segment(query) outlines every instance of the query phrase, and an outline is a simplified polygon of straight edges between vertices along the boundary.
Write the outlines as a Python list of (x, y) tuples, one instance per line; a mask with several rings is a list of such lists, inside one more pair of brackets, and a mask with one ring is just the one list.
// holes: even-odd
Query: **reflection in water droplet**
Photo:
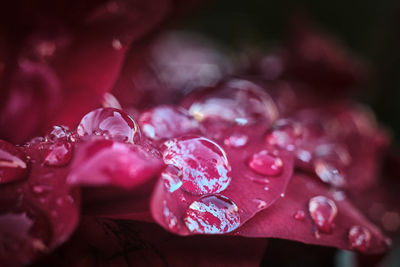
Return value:
[(163, 209), (163, 213), (164, 219), (170, 231), (174, 232), (175, 233), (179, 232), (180, 228), (177, 217), (169, 210), (167, 206), (166, 201), (163, 202), (164, 206)]
[(341, 187), (345, 185), (345, 180), (343, 172), (338, 167), (331, 163), (321, 159), (316, 159), (314, 162), (314, 168), (315, 172), (320, 179), (324, 182), (336, 187)]
[(188, 192), (195, 194), (217, 193), (226, 189), (231, 180), (231, 168), (229, 164), (225, 153), (220, 146), (208, 139), (201, 137), (182, 137), (166, 141), (161, 147), (164, 163), (173, 165), (182, 171), (182, 186), (181, 188)]
[(125, 142), (134, 143), (135, 139), (139, 137), (139, 132), (138, 127), (135, 121), (128, 115), (124, 112), (120, 110), (112, 108), (100, 108), (90, 112), (83, 117), (80, 123), (77, 128), (77, 132), (79, 136), (92, 135), (99, 135), (116, 140)]
[(222, 234), (230, 232), (236, 229), (240, 224), (239, 210), (235, 203), (226, 197), (219, 195), (209, 195), (199, 199), (199, 200), (192, 203), (186, 211), (184, 215), (184, 222), (191, 233), (211, 234)]
[(270, 154), (267, 150), (263, 150), (259, 152), (254, 154), (253, 155), (248, 163), (248, 166), (254, 171), (260, 174), (264, 175), (273, 176), (277, 176), (281, 174), (283, 167), (283, 163), (281, 159), (280, 158)]
[(117, 109), (122, 110), (122, 106), (121, 105), (115, 96), (110, 93), (106, 93), (103, 95), (102, 106), (105, 108), (113, 108)]
[(179, 169), (172, 165), (168, 165), (165, 170), (161, 173), (161, 176), (164, 182), (164, 184), (167, 190), (172, 193), (174, 192), (182, 186), (182, 180), (181, 182), (182, 173)]
[(318, 230), (325, 233), (330, 233), (332, 229), (334, 219), (336, 218), (338, 212), (335, 202), (330, 199), (324, 196), (315, 196), (309, 200), (309, 211), (310, 215), (314, 222)]
[(365, 228), (361, 226), (352, 226), (348, 233), (348, 238), (350, 245), (350, 247), (357, 250), (362, 252), (366, 252), (368, 249), (370, 245), (371, 235), (368, 229)]
[(67, 165), (70, 161), (71, 160), (73, 147), (71, 143), (65, 142), (58, 142), (56, 143), (51, 145), (48, 150), (44, 158), (44, 164), (48, 166), (62, 166)]
[(244, 134), (236, 133), (235, 133), (231, 135), (224, 140), (224, 144), (229, 147), (240, 148), (238, 147), (243, 147), (247, 144), (248, 140), (248, 136)]

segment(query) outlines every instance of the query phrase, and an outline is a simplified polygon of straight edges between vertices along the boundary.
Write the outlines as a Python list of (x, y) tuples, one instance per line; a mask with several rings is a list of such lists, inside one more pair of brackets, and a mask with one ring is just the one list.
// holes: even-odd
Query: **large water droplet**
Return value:
[(188, 134), (196, 132), (198, 127), (198, 123), (183, 109), (171, 106), (159, 106), (141, 114), (139, 119), (139, 123), (141, 127), (142, 132), (149, 138), (153, 140), (172, 139), (170, 138), (179, 137)]
[(112, 108), (100, 108), (90, 112), (83, 117), (80, 123), (77, 128), (77, 132), (79, 136), (92, 135), (101, 135), (107, 138), (111, 138), (115, 140), (133, 143), (139, 135), (138, 131), (138, 127), (135, 121), (128, 115), (124, 112), (120, 110)]
[(18, 181), (27, 177), (27, 163), (23, 160), (24, 156), (23, 153), (18, 150), (13, 145), (1, 140), (0, 141), (0, 184)]
[(161, 174), (164, 184), (168, 191), (172, 193), (174, 192), (182, 186), (182, 182), (181, 179), (182, 175), (182, 171), (174, 166), (169, 164)]
[(343, 171), (337, 166), (332, 163), (329, 162), (322, 159), (316, 159), (314, 162), (314, 170), (318, 177), (324, 182), (336, 187), (341, 187), (345, 185), (345, 179)]
[(266, 139), (267, 143), (271, 145), (275, 145), (281, 148), (286, 150), (291, 151), (295, 150), (296, 146), (296, 142), (300, 139), (302, 134), (302, 130), (301, 125), (290, 120), (286, 119), (279, 119), (274, 125), (271, 131), (267, 134)]
[(333, 223), (338, 211), (335, 202), (330, 199), (324, 196), (315, 196), (309, 200), (309, 211), (310, 215), (314, 222), (318, 230), (325, 233), (330, 233), (332, 229)]
[(248, 164), (251, 169), (256, 172), (263, 175), (274, 176), (281, 174), (283, 168), (283, 164), (282, 160), (278, 157), (271, 154), (266, 150), (263, 150), (259, 152), (254, 154), (253, 155), (249, 161)]
[(247, 144), (248, 140), (248, 136), (244, 134), (239, 133), (235, 133), (231, 135), (224, 140), (224, 143), (226, 146), (236, 148), (243, 147)]
[(366, 252), (368, 249), (370, 245), (371, 235), (369, 230), (361, 226), (352, 226), (348, 233), (348, 239), (351, 247), (357, 250), (362, 252)]
[(222, 234), (230, 232), (236, 229), (240, 224), (239, 210), (235, 203), (228, 198), (220, 195), (209, 195), (201, 198), (197, 201), (193, 202), (186, 211), (183, 219), (189, 231), (193, 233), (210, 234)]
[(220, 146), (208, 139), (201, 137), (193, 137), (188, 136), (169, 140), (164, 143), (161, 147), (164, 163), (173, 165), (182, 171), (182, 188), (186, 191), (196, 194), (218, 193), (226, 189), (231, 180), (231, 169), (225, 153)]
[(198, 97), (196, 102), (192, 103), (189, 109), (189, 113), (199, 121), (210, 119), (222, 120), (235, 123), (239, 125), (244, 125), (255, 122), (262, 118), (271, 123), (278, 118), (278, 110), (273, 100), (263, 89), (251, 82), (243, 80), (233, 80), (226, 83), (216, 90), (211, 93), (204, 96)]
[(71, 160), (73, 147), (71, 143), (65, 142), (58, 142), (49, 146), (48, 150), (44, 158), (44, 164), (48, 166), (62, 166), (67, 165), (70, 161)]

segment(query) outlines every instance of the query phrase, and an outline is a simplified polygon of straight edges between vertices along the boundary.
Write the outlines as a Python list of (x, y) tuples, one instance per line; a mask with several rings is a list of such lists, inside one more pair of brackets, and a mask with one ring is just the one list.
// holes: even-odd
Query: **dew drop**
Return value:
[(236, 133), (235, 133), (231, 135), (224, 140), (224, 144), (229, 147), (240, 148), (240, 147), (244, 147), (248, 142), (248, 136), (244, 134)]
[(281, 174), (283, 167), (283, 163), (281, 159), (280, 158), (270, 154), (267, 150), (263, 150), (259, 152), (254, 154), (253, 155), (248, 163), (248, 165), (251, 169), (257, 173), (264, 175), (273, 176), (277, 176)]
[(54, 141), (52, 142), (59, 140), (67, 140), (70, 136), (71, 134), (68, 128), (69, 127), (63, 126), (54, 125), (52, 130), (46, 137), (46, 141)]
[(305, 212), (302, 210), (298, 210), (294, 215), (294, 217), (296, 220), (303, 221), (305, 218)]
[(257, 208), (259, 209), (263, 209), (267, 207), (267, 205), (266, 201), (265, 201), (261, 199), (253, 199), (253, 202), (257, 204)]
[(143, 133), (149, 138), (153, 140), (163, 140), (181, 136), (196, 132), (198, 128), (198, 123), (188, 114), (186, 110), (172, 106), (159, 106), (141, 114), (139, 120), (139, 124)]
[(27, 178), (27, 163), (23, 160), (24, 156), (23, 153), (18, 150), (15, 146), (4, 141), (0, 140), (0, 184), (8, 183), (18, 181)]
[(100, 108), (90, 112), (83, 117), (77, 128), (77, 132), (79, 136), (92, 135), (99, 135), (119, 141), (134, 143), (135, 139), (139, 136), (139, 130), (137, 125), (135, 121), (128, 115), (123, 111), (117, 109), (111, 108)]
[(164, 184), (167, 190), (171, 193), (175, 192), (178, 189), (182, 186), (182, 182), (181, 179), (182, 175), (182, 171), (174, 166), (169, 164), (161, 174)]
[(314, 162), (314, 170), (318, 177), (324, 182), (336, 187), (341, 187), (345, 185), (345, 180), (344, 175), (342, 170), (332, 163), (326, 161), (322, 159), (316, 159)]
[(226, 189), (231, 181), (231, 168), (225, 153), (219, 145), (208, 139), (201, 137), (187, 136), (189, 137), (181, 137), (164, 142), (161, 147), (164, 163), (173, 165), (179, 169), (182, 173), (182, 189), (193, 194), (198, 194), (217, 193)]
[(366, 252), (369, 248), (371, 239), (371, 235), (369, 230), (361, 226), (354, 226), (352, 227), (351, 227), (348, 233), (348, 238), (351, 248), (355, 249), (362, 252)]
[(334, 219), (336, 218), (338, 212), (335, 202), (330, 199), (324, 196), (315, 196), (309, 200), (309, 211), (310, 215), (314, 222), (318, 230), (325, 233), (330, 233), (332, 229)]
[(48, 149), (46, 154), (44, 158), (44, 164), (48, 166), (63, 166), (67, 165), (70, 161), (71, 160), (73, 147), (71, 143), (65, 142), (58, 142), (56, 143), (51, 145)]
[(177, 217), (171, 212), (167, 206), (166, 201), (164, 201), (163, 213), (164, 219), (170, 231), (174, 232), (175, 233), (179, 232), (180, 228)]
[(209, 195), (201, 198), (190, 205), (186, 211), (183, 219), (189, 231), (193, 233), (210, 234), (221, 234), (228, 233), (239, 227), (240, 223), (240, 219), (239, 210), (235, 203), (228, 198), (220, 195)]
[(273, 126), (271, 131), (267, 134), (266, 139), (267, 143), (271, 145), (275, 145), (281, 148), (290, 151), (295, 151), (297, 141), (301, 138), (302, 134), (302, 129), (300, 125), (291, 120), (285, 119), (280, 119)]

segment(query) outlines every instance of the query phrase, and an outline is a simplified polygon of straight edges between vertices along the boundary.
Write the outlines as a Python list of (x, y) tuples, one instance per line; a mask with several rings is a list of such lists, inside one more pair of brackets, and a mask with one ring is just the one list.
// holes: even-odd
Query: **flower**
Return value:
[[(293, 32), (294, 40), (277, 52), (249, 59), (244, 68), (235, 67), (234, 61), (200, 38), (181, 33), (177, 39), (173, 35), (144, 41), (142, 37), (169, 14), (172, 3), (165, 1), (140, 3), (123, 1), (118, 2), (77, 4), (60, 21), (56, 15), (65, 14), (45, 1), (37, 7), (43, 16), (32, 16), (32, 32), (18, 32), (22, 36), (14, 41), (6, 34), (3, 41), (16, 50), (6, 60), (0, 75), (6, 88), (0, 118), (1, 129), (0, 156), (0, 262), (7, 267), (33, 263), (72, 266), (103, 265), (164, 265), (181, 266), (190, 264), (259, 265), (268, 238), (277, 238), (374, 254), (383, 254), (389, 247), (388, 239), (375, 220), (368, 203), (382, 201), (393, 203), (381, 185), (385, 179), (380, 168), (384, 163), (390, 178), (398, 159), (388, 152), (389, 136), (367, 108), (344, 97), (362, 77), (363, 68), (328, 37), (319, 34), (304, 24)], [(385, 231), (399, 227), (399, 213), (382, 210), (379, 218)], [(8, 16), (26, 14), (21, 10), (7, 6)], [(365, 199), (365, 192), (371, 193), (371, 199)]]

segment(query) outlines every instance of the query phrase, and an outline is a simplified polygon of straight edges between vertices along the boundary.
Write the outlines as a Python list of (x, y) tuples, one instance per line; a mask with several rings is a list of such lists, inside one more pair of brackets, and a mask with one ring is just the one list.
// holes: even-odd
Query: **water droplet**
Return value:
[(120, 110), (112, 108), (100, 108), (90, 112), (83, 117), (80, 123), (77, 128), (77, 132), (79, 136), (92, 135), (99, 135), (116, 140), (125, 142), (134, 143), (134, 139), (139, 136), (138, 131), (138, 127), (135, 121), (128, 115), (124, 112)]
[(314, 170), (318, 177), (324, 182), (336, 187), (341, 187), (345, 185), (345, 180), (344, 176), (343, 171), (333, 164), (322, 159), (316, 159), (314, 162)]
[(269, 191), (271, 189), (267, 186), (265, 186), (264, 189), (265, 191)]
[(294, 151), (296, 147), (296, 144), (301, 137), (302, 133), (302, 129), (300, 124), (294, 122), (294, 121), (286, 119), (279, 119), (274, 125), (271, 131), (267, 134), (266, 139), (267, 143), (271, 145), (275, 145), (283, 149), (290, 151)]
[(149, 138), (153, 140), (163, 140), (181, 136), (196, 132), (198, 128), (198, 124), (184, 109), (171, 106), (159, 106), (146, 112), (142, 113), (139, 119), (139, 123), (143, 133)]
[(117, 51), (122, 49), (122, 45), (120, 40), (115, 38), (115, 39), (112, 40), (112, 46), (116, 51), (117, 49)]
[(294, 217), (296, 220), (303, 221), (305, 218), (305, 212), (302, 210), (298, 210), (294, 215)]
[(184, 215), (184, 222), (191, 233), (211, 234), (222, 234), (230, 232), (236, 229), (240, 224), (239, 210), (235, 203), (228, 198), (220, 195), (209, 195), (201, 198), (199, 200), (194, 202), (189, 206)]
[(277, 176), (281, 174), (283, 167), (283, 163), (281, 159), (280, 158), (270, 154), (267, 150), (263, 150), (259, 152), (254, 154), (253, 155), (248, 163), (249, 167), (254, 171), (260, 174), (264, 175), (273, 176)]
[(239, 133), (235, 133), (231, 135), (224, 140), (224, 144), (229, 147), (240, 148), (238, 147), (243, 147), (247, 144), (248, 140), (248, 136), (244, 134)]
[(4, 141), (0, 140), (0, 184), (18, 181), (27, 178), (27, 163), (23, 160), (24, 156), (23, 153), (18, 150), (15, 146)]
[(188, 136), (169, 140), (163, 143), (161, 149), (165, 163), (173, 165), (182, 171), (182, 189), (193, 194), (198, 194), (217, 193), (226, 189), (231, 180), (231, 169), (225, 153), (220, 146), (208, 139), (201, 137)]
[(117, 109), (122, 110), (122, 107), (116, 97), (110, 93), (106, 93), (103, 95), (102, 106), (105, 108), (113, 108)]
[(330, 199), (324, 196), (315, 196), (309, 200), (309, 209), (310, 215), (316, 225), (317, 229), (325, 233), (330, 233), (332, 229), (334, 219), (336, 218), (338, 211), (335, 202)]
[(333, 198), (337, 201), (342, 201), (346, 199), (346, 193), (343, 191), (336, 191), (332, 194), (333, 196)]
[(48, 149), (46, 154), (44, 158), (44, 164), (48, 166), (62, 166), (67, 165), (70, 161), (71, 160), (73, 147), (71, 143), (65, 142), (58, 142), (56, 143), (51, 145)]
[(52, 130), (46, 137), (46, 141), (50, 141), (54, 142), (60, 140), (67, 140), (71, 134), (68, 128), (69, 127), (63, 126), (54, 125)]
[(259, 209), (263, 209), (267, 207), (267, 205), (266, 201), (265, 201), (261, 199), (253, 199), (253, 203), (254, 201), (257, 205), (258, 210)]
[(298, 159), (306, 164), (310, 163), (310, 162), (312, 158), (312, 153), (310, 151), (302, 149), (297, 149), (296, 151), (296, 155), (297, 159)]
[(161, 174), (161, 176), (164, 182), (164, 184), (167, 190), (172, 193), (174, 192), (182, 186), (182, 182), (181, 179), (182, 175), (182, 171), (174, 166), (169, 164)]
[(286, 194), (282, 193), (281, 192), (280, 197), (284, 198), (286, 196), (284, 195)]
[(348, 233), (348, 238), (351, 248), (353, 248), (357, 250), (362, 252), (366, 252), (368, 249), (370, 245), (371, 235), (369, 230), (361, 226), (352, 226)]
[(165, 221), (169, 229), (170, 230), (175, 233), (178, 233), (180, 229), (180, 228), (177, 217), (169, 210), (166, 204), (166, 201), (164, 201), (163, 214)]
[(273, 100), (262, 88), (251, 82), (243, 80), (231, 80), (223, 85), (212, 93), (198, 97), (196, 102), (192, 103), (189, 108), (189, 112), (196, 120), (201, 121), (208, 119), (213, 119), (226, 121), (235, 123), (239, 125), (246, 125), (250, 123), (254, 123), (262, 118), (270, 123), (276, 120), (278, 116), (278, 110)]

